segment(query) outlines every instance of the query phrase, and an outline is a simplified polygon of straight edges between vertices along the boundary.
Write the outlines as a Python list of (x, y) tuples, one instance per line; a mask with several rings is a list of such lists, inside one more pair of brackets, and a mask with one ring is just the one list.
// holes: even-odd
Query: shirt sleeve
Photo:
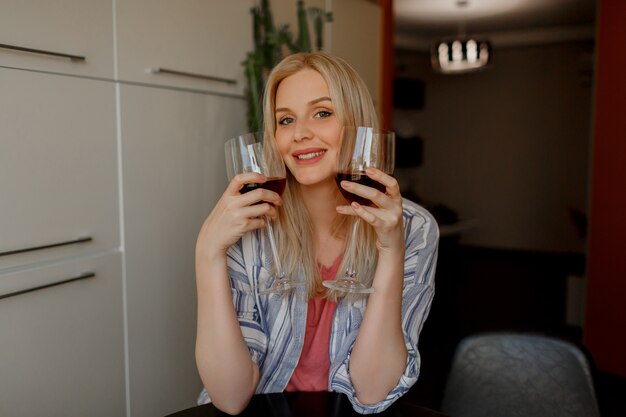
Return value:
[[(266, 352), (267, 338), (261, 327), (260, 318), (253, 289), (254, 280), (258, 275), (259, 267), (254, 266), (254, 260), (248, 260), (247, 266), (244, 248), (250, 246), (250, 242), (245, 240), (251, 236), (245, 236), (235, 244), (230, 247), (227, 253), (227, 270), (230, 281), (234, 307), (242, 334), (253, 361), (261, 368)], [(198, 405), (210, 403), (211, 400), (204, 387), (196, 400)], [(249, 276), (247, 268), (256, 272)]]
[(252, 359), (260, 369), (266, 356), (267, 336), (263, 330), (255, 295), (254, 286), (260, 272), (260, 267), (250, 259), (246, 259), (244, 254), (249, 254), (249, 251), (244, 250), (244, 246), (248, 246), (246, 240), (250, 236), (246, 236), (227, 251), (227, 268), (230, 281), (234, 307), (243, 337), (248, 347)]
[(352, 335), (345, 359), (331, 377), (330, 389), (346, 394), (355, 410), (362, 414), (380, 413), (408, 391), (418, 379), (420, 367), (420, 356), (418, 350), (418, 338), (429, 312), (434, 294), (434, 277), (436, 264), (439, 235), (438, 227), (435, 220), (426, 210), (414, 206), (410, 206), (404, 210), (405, 232), (405, 252), (404, 275), (402, 302), (402, 324), (405, 342), (408, 355), (405, 369), (396, 387), (392, 389), (385, 400), (373, 405), (365, 405), (359, 402), (350, 377), (349, 366), (350, 356), (356, 337), (356, 331)]

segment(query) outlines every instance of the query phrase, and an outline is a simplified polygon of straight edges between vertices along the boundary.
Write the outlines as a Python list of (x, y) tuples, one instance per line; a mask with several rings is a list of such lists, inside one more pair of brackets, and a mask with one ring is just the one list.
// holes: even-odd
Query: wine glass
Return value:
[[(340, 186), (341, 181), (350, 181), (374, 188), (384, 193), (387, 189), (384, 185), (368, 177), (365, 172), (368, 167), (376, 168), (390, 175), (393, 174), (395, 154), (395, 132), (369, 127), (344, 127), (342, 133), (342, 140), (338, 156), (336, 179), (337, 184), (344, 198), (350, 203), (355, 202), (361, 205), (372, 206), (372, 201), (347, 191)], [(354, 221), (347, 250), (348, 266), (343, 277), (335, 280), (324, 281), (323, 285), (328, 288), (350, 293), (372, 293), (373, 289), (363, 284), (356, 275), (355, 264), (356, 245), (358, 230), (360, 226), (360, 217), (356, 216)]]
[[(267, 181), (263, 183), (250, 183), (243, 186), (239, 193), (246, 193), (259, 188), (268, 189), (282, 195), (286, 185), (286, 172), (284, 164), (281, 158), (264, 149), (264, 132), (255, 132), (241, 135), (228, 140), (225, 144), (227, 174), (229, 181), (237, 174), (251, 172), (257, 172), (267, 177)], [(286, 277), (277, 251), (274, 235), (272, 222), (268, 215), (264, 215), (267, 226), (267, 234), (270, 245), (276, 275), (276, 279), (271, 287), (259, 293), (263, 294), (281, 292), (293, 289), (299, 286)]]

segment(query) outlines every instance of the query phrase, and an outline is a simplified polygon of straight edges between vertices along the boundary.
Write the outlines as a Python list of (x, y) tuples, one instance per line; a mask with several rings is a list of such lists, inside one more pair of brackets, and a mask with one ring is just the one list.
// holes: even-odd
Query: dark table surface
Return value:
[[(248, 406), (239, 416), (297, 417), (338, 417), (363, 416), (354, 410), (345, 395), (332, 392), (300, 392), (294, 393), (260, 394), (254, 395)], [(404, 402), (400, 399), (385, 411), (375, 415), (390, 417), (447, 417), (439, 412)], [(202, 417), (227, 416), (229, 415), (218, 410), (211, 404), (206, 404), (174, 413), (166, 417)]]

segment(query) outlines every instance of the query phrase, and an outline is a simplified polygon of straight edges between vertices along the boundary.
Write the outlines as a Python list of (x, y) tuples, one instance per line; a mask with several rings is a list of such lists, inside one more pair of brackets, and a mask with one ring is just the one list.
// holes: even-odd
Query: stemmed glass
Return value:
[[(281, 158), (264, 149), (264, 132), (255, 132), (238, 136), (228, 140), (225, 144), (227, 174), (229, 181), (237, 174), (251, 172), (257, 172), (267, 177), (267, 181), (263, 183), (255, 183), (245, 184), (239, 192), (246, 193), (261, 188), (268, 189), (282, 195), (286, 185), (286, 172), (284, 164)], [(277, 251), (271, 219), (266, 214), (265, 219), (267, 226), (267, 234), (271, 249), (275, 269), (276, 279), (271, 287), (259, 293), (263, 294), (281, 292), (293, 289), (299, 286), (286, 277)]]
[[(336, 181), (340, 191), (346, 200), (351, 203), (356, 202), (361, 205), (372, 206), (372, 201), (347, 191), (340, 186), (341, 181), (351, 181), (374, 188), (384, 193), (386, 189), (384, 185), (366, 176), (365, 170), (370, 167), (376, 168), (390, 175), (393, 173), (395, 156), (395, 136), (394, 132), (368, 127), (344, 127), (342, 133), (342, 140), (338, 158)], [(351, 293), (371, 293), (373, 289), (363, 284), (356, 275), (355, 266), (356, 241), (361, 218), (357, 216), (354, 221), (347, 250), (348, 266), (343, 277), (335, 280), (324, 281), (323, 285), (331, 289)]]

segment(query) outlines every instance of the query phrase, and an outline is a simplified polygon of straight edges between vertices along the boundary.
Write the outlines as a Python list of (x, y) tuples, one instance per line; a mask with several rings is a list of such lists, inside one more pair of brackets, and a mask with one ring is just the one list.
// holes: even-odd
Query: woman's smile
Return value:
[(298, 165), (309, 165), (314, 164), (320, 161), (324, 156), (326, 152), (326, 149), (318, 148), (308, 148), (294, 151), (292, 155)]

